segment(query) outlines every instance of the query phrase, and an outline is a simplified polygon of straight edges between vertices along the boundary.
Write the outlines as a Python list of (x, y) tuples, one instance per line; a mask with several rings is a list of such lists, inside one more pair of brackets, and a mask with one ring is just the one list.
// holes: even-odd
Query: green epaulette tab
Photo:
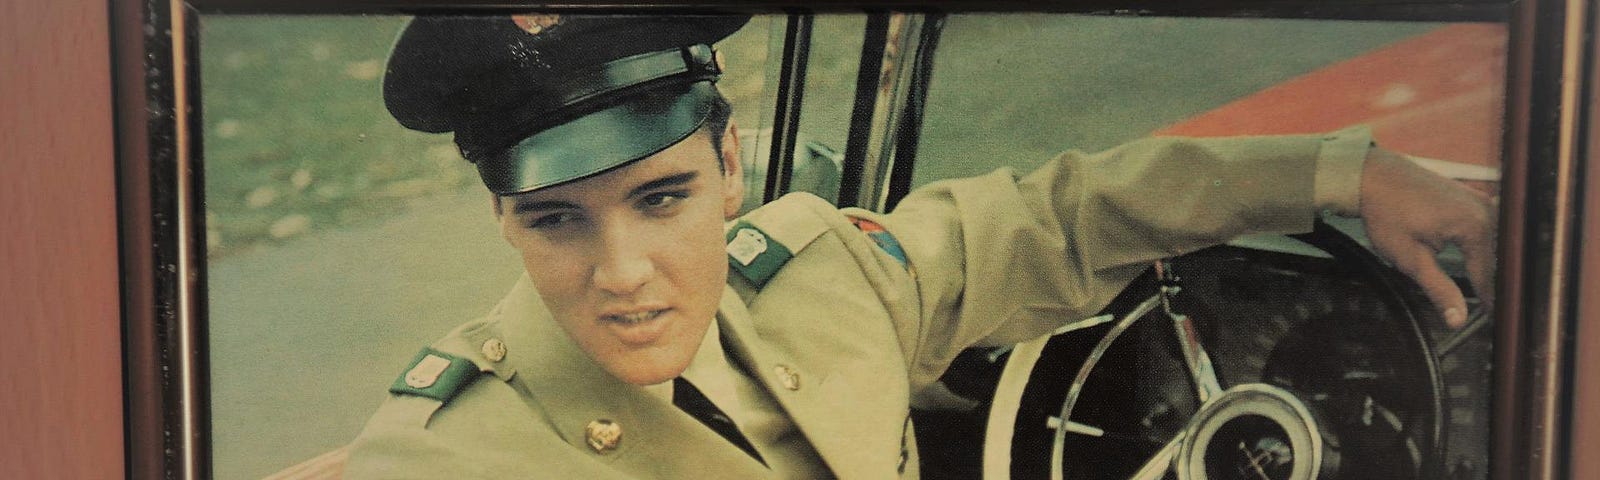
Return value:
[(432, 348), (424, 348), (414, 359), (405, 373), (401, 375), (389, 389), (390, 393), (416, 395), (434, 399), (446, 403), (466, 385), (474, 380), (483, 372), (470, 360), (441, 352)]
[(793, 257), (793, 252), (782, 244), (773, 240), (764, 232), (749, 222), (741, 220), (726, 233), (728, 259), (734, 270), (747, 279), (757, 288), (761, 288), (773, 276), (780, 270), (783, 265)]

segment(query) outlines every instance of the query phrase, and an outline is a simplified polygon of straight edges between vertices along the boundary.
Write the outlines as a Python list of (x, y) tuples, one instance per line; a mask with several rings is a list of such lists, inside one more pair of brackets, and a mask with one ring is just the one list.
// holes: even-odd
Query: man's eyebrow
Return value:
[(537, 211), (563, 209), (579, 209), (580, 207), (575, 203), (564, 201), (537, 201), (513, 200), (513, 213), (519, 215)]
[(671, 175), (647, 182), (631, 190), (626, 198), (631, 198), (639, 196), (652, 190), (669, 187), (680, 186), (691, 182), (699, 175), (699, 171), (690, 171)]
[[(637, 197), (656, 189), (679, 186), (692, 182), (700, 173), (696, 171), (690, 171), (671, 175), (652, 180), (632, 189), (627, 196), (627, 198)], [(519, 215), (538, 211), (564, 209), (581, 209), (582, 207), (575, 203), (561, 200), (547, 200), (543, 201), (512, 199), (513, 206), (512, 213)]]

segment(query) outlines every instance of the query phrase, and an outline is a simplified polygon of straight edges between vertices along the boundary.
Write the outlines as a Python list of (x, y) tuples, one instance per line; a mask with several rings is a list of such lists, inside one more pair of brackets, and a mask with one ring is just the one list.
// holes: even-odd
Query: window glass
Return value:
[(806, 78), (805, 95), (801, 118), (801, 129), (810, 139), (842, 152), (846, 142), (852, 112), (866, 20), (865, 14), (823, 14), (815, 17)]
[(813, 193), (831, 202), (837, 199), (842, 162), (853, 112), (857, 76), (866, 22), (865, 14), (826, 14), (815, 17), (805, 88), (796, 147), (795, 167), (791, 181), (791, 191), (803, 191)]
[[(813, 193), (831, 202), (836, 200), (843, 156), (849, 128), (866, 19), (864, 14), (821, 14), (813, 17), (812, 37), (806, 62), (802, 101), (789, 192), (801, 191)], [(746, 67), (729, 67), (747, 70), (742, 76), (760, 72), (764, 67), (767, 74), (761, 101), (745, 101), (729, 96), (734, 101), (740, 129), (746, 163), (746, 198), (742, 209), (746, 211), (761, 206), (770, 157), (774, 108), (787, 16), (766, 16), (770, 40), (767, 44), (769, 64)]]

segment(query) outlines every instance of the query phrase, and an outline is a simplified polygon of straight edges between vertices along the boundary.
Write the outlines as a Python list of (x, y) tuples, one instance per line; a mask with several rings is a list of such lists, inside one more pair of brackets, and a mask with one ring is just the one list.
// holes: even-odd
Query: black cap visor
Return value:
[(711, 81), (700, 81), (681, 87), (683, 93), (657, 92), (642, 95), (539, 132), (496, 154), (487, 155), (476, 162), (481, 179), (491, 192), (502, 195), (528, 192), (590, 177), (653, 155), (687, 138), (705, 124), (717, 95)]

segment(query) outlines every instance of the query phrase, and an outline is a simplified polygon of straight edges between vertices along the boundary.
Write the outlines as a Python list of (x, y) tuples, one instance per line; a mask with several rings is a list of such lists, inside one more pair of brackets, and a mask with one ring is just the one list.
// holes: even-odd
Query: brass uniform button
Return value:
[(496, 338), (492, 338), (485, 341), (481, 347), (481, 352), (486, 358), (492, 362), (499, 362), (503, 360), (507, 353), (507, 348), (503, 341)]
[(598, 419), (590, 422), (586, 425), (585, 430), (588, 445), (598, 453), (605, 453), (615, 449), (619, 446), (622, 435), (622, 428), (619, 424), (608, 419)]
[(773, 369), (780, 383), (785, 388), (792, 391), (796, 391), (800, 389), (801, 385), (799, 373), (785, 365), (778, 365)]

